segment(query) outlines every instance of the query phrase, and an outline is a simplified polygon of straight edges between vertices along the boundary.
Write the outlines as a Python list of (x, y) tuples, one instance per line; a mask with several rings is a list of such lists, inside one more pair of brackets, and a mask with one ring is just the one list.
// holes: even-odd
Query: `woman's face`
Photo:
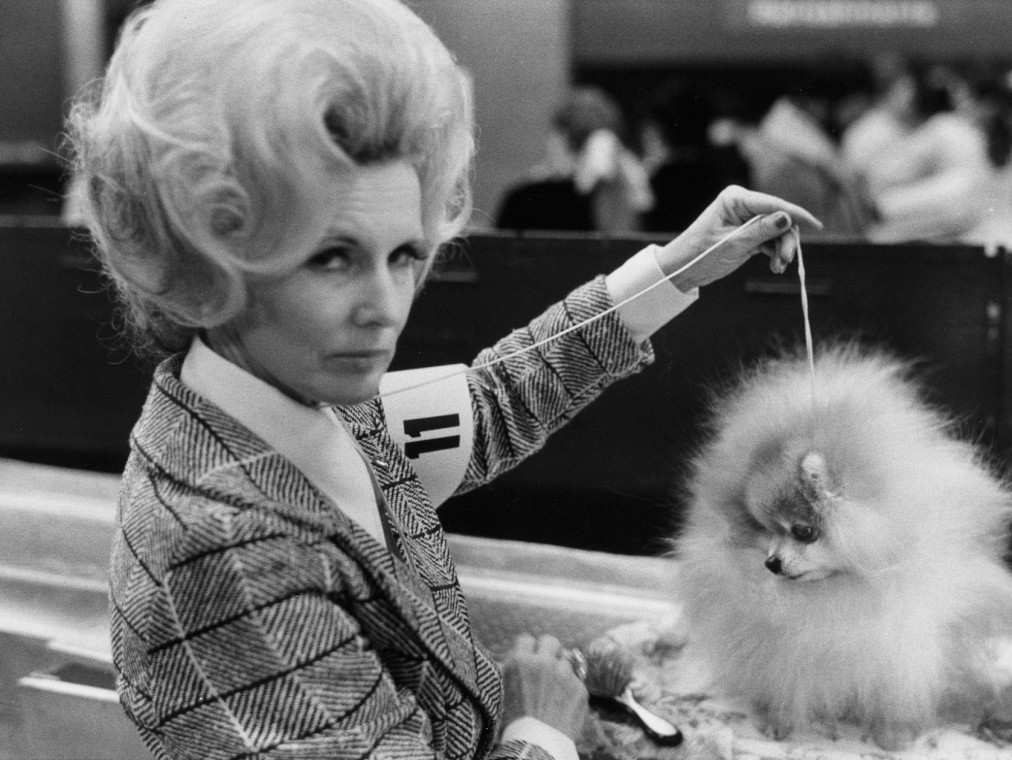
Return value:
[(208, 335), (211, 346), (224, 356), (299, 401), (345, 405), (365, 401), (376, 394), (380, 377), (385, 373), (393, 357), (396, 343), (407, 319), (428, 254), (422, 228), (420, 184), (415, 170), (405, 162), (392, 162), (358, 168), (334, 193), (331, 220), (325, 235), (307, 252), (298, 268), (280, 278), (252, 285), (250, 309), (233, 323)]

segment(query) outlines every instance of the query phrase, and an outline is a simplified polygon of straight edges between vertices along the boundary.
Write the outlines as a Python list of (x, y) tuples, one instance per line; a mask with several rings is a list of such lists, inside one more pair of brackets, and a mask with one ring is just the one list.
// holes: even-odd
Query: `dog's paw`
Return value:
[(980, 723), (977, 729), (979, 734), (986, 739), (990, 741), (996, 741), (1004, 743), (1012, 744), (1012, 722), (990, 716), (988, 716), (984, 721)]
[(832, 741), (836, 742), (840, 739), (841, 733), (839, 720), (833, 717), (825, 716), (827, 717), (820, 717), (818, 722), (824, 735)]
[(987, 721), (1005, 725), (1012, 725), (1012, 684), (1004, 684), (994, 695), (987, 706), (986, 712), (987, 716)]
[(759, 718), (757, 721), (757, 726), (760, 732), (768, 738), (777, 741), (781, 741), (787, 739), (793, 732), (794, 728), (792, 724), (768, 718)]
[(888, 751), (897, 751), (909, 747), (921, 732), (921, 727), (912, 723), (896, 722), (878, 722), (872, 724), (870, 728), (873, 741), (881, 748)]
[(793, 731), (794, 725), (775, 714), (768, 705), (756, 702), (753, 706), (756, 716), (756, 724), (759, 731), (768, 738), (778, 741), (787, 739)]

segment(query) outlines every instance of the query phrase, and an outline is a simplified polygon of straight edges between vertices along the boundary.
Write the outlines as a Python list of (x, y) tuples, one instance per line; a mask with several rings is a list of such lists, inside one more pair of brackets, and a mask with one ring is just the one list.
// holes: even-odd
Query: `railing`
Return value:
[[(678, 504), (672, 494), (686, 455), (697, 444), (708, 390), (779, 343), (794, 344), (803, 334), (796, 275), (771, 276), (762, 260), (754, 260), (730, 277), (704, 289), (699, 303), (653, 337), (658, 361), (646, 371), (613, 387), (551, 440), (545, 449), (489, 487), (450, 501), (443, 509), (445, 524), (453, 532), (630, 554), (656, 554), (677, 522)], [(0, 283), (0, 456), (112, 472), (122, 467), (128, 436), (146, 392), (151, 368), (133, 357), (114, 327), (114, 307), (83, 241), (60, 226), (0, 226), (4, 276)], [(1012, 284), (1009, 253), (972, 246), (890, 245), (808, 240), (804, 241), (813, 330), (817, 341), (834, 336), (866, 340), (921, 362), (922, 374), (934, 400), (964, 420), (966, 433), (1005, 458), (1012, 446), (1012, 353), (1007, 350)], [(478, 351), (594, 275), (608, 272), (652, 239), (568, 235), (474, 234), (457, 246), (420, 295), (399, 346), (396, 369), (470, 361)]]

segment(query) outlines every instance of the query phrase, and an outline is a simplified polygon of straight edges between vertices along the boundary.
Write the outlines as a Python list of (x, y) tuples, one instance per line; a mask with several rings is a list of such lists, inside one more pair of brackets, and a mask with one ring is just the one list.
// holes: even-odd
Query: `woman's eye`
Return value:
[(793, 524), (790, 531), (793, 538), (798, 541), (804, 543), (811, 543), (818, 539), (819, 535), (819, 530), (814, 526), (802, 524)]
[(330, 248), (319, 252), (312, 256), (308, 262), (311, 267), (319, 269), (332, 270), (338, 270), (347, 268), (350, 264), (351, 254), (346, 248)]
[(391, 260), (396, 263), (405, 264), (412, 264), (425, 261), (427, 257), (426, 252), (415, 246), (411, 245), (404, 245), (396, 249), (391, 255)]

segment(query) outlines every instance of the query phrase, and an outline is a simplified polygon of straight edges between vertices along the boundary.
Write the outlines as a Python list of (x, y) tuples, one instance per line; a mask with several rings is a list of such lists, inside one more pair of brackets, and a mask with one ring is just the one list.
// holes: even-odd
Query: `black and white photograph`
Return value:
[(0, 650), (0, 760), (1012, 760), (1012, 2), (1008, 0), (0, 0)]

